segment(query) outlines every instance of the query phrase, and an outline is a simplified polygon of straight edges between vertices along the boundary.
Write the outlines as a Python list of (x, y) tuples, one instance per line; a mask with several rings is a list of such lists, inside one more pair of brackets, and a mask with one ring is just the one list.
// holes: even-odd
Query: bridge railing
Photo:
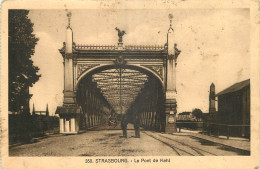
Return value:
[[(202, 130), (202, 133), (206, 133), (205, 132), (209, 135), (213, 135), (218, 136), (223, 135), (227, 137), (228, 140), (230, 137), (231, 136), (240, 137), (244, 137), (250, 139), (250, 125), (232, 125), (216, 123), (204, 122), (199, 122), (194, 121), (186, 122), (178, 122), (177, 120), (176, 125), (179, 130), (180, 133), (181, 131), (181, 129), (196, 130)], [(242, 133), (244, 133), (244, 136), (242, 136)]]
[(205, 127), (209, 135), (211, 135), (212, 134), (217, 136), (222, 135), (226, 135), (226, 136), (228, 140), (230, 136), (235, 135), (241, 136), (243, 130), (244, 135), (243, 137), (250, 139), (250, 125), (232, 125), (216, 123), (207, 123)]
[(125, 48), (127, 50), (164, 50), (165, 49), (164, 46), (158, 45), (126, 45)]
[[(115, 45), (90, 45), (92, 44), (86, 45), (82, 44), (79, 44), (75, 45), (76, 50), (77, 49), (92, 50), (114, 50), (118, 47)], [(124, 46), (124, 49), (129, 50), (164, 50), (165, 48), (164, 46), (160, 45), (128, 45)]]
[(176, 125), (179, 130), (180, 133), (181, 131), (181, 129), (196, 130), (202, 130), (203, 133), (204, 129), (204, 126), (205, 122), (197, 121), (178, 121), (177, 120)]
[(92, 50), (112, 50), (116, 49), (116, 46), (114, 45), (86, 45), (78, 44), (74, 46), (76, 47), (76, 49)]

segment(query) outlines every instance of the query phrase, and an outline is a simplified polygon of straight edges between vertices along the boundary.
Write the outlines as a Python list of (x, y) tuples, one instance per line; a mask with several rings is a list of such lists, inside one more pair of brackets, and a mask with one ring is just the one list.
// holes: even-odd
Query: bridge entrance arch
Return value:
[[(164, 108), (164, 90), (162, 81), (152, 72), (137, 66), (129, 65), (123, 65), (119, 66), (115, 65), (107, 65), (105, 66), (98, 66), (89, 71), (80, 79), (76, 85), (76, 104), (82, 108), (83, 116), (82, 115), (83, 121), (80, 126), (84, 129), (89, 128), (109, 122), (109, 118), (115, 116), (114, 114), (118, 114), (121, 118), (123, 114), (127, 114), (127, 121), (133, 124), (137, 124), (136, 122), (138, 119), (138, 124), (148, 129), (162, 131), (165, 120), (163, 108)], [(149, 119), (145, 118), (147, 114), (151, 115)], [(120, 126), (119, 121), (117, 121), (118, 126)]]
[[(87, 123), (92, 126), (102, 121), (102, 114), (108, 114), (112, 112), (128, 113), (133, 112), (138, 112), (141, 123), (146, 129), (159, 128), (167, 133), (176, 132), (176, 115), (177, 111), (176, 90), (176, 72), (177, 58), (180, 53), (174, 41), (174, 32), (171, 24), (168, 31), (166, 44), (160, 46), (156, 45), (152, 46), (136, 45), (125, 45), (121, 37), (125, 34), (117, 28), (119, 40), (117, 45), (86, 45), (76, 44), (73, 40), (73, 33), (69, 22), (66, 32), (66, 42), (63, 43), (63, 47), (59, 50), (63, 57), (64, 61), (64, 98), (63, 105), (57, 108), (56, 112), (60, 117), (60, 132), (66, 134), (79, 132), (82, 123)], [(97, 105), (95, 108), (91, 109), (91, 113), (87, 113), (89, 110), (89, 103)], [(143, 98), (147, 98), (147, 101), (151, 104), (141, 104)], [(115, 90), (118, 86), (121, 90)], [(113, 97), (113, 94), (118, 96)], [(84, 118), (89, 120), (82, 120)], [(157, 92), (157, 95), (153, 94)]]

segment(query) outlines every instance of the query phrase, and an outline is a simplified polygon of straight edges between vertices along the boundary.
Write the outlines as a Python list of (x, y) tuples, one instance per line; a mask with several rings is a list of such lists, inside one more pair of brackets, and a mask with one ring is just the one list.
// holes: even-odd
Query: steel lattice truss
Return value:
[(111, 69), (103, 71), (92, 76), (92, 80), (97, 83), (97, 87), (100, 88), (104, 96), (113, 108), (114, 109), (116, 113), (126, 113), (127, 109), (131, 106), (131, 104), (135, 99), (138, 94), (144, 86), (145, 82), (149, 81), (148, 80), (148, 76), (136, 70), (135, 70), (119, 68), (117, 69)]

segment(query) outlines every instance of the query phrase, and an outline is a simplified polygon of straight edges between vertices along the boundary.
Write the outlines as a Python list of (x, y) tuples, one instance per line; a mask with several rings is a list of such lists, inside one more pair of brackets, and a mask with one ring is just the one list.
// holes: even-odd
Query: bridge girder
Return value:
[[(97, 87), (100, 88), (101, 91), (103, 95), (106, 99), (116, 111), (119, 111), (119, 110), (122, 106), (127, 109), (129, 108), (132, 102), (133, 102), (144, 86), (144, 85), (149, 79), (147, 75), (143, 73), (136, 70), (135, 70), (119, 68), (117, 69), (113, 69), (102, 71), (93, 75), (92, 77), (92, 81), (97, 83)], [(122, 110), (120, 110), (121, 112), (117, 112), (121, 114)]]

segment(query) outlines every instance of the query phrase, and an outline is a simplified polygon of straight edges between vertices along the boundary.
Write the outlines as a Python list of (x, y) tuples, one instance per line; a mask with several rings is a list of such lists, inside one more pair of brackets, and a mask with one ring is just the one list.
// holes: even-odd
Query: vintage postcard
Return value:
[(260, 4), (257, 0), (234, 1), (168, 0), (134, 1), (104, 0), (74, 1), (3, 1), (1, 15), (2, 22), (1, 89), (1, 167), (5, 169), (24, 168), (28, 169), (59, 168), (185, 168), (221, 168), (248, 169), (259, 168), (259, 46)]

